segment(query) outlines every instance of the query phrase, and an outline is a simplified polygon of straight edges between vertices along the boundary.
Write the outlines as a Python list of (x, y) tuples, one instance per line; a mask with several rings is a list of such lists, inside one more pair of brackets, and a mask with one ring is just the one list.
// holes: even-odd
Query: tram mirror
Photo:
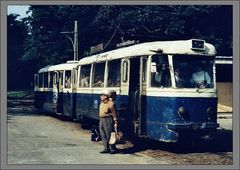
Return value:
[(156, 62), (152, 62), (151, 65), (151, 72), (154, 73), (156, 72)]

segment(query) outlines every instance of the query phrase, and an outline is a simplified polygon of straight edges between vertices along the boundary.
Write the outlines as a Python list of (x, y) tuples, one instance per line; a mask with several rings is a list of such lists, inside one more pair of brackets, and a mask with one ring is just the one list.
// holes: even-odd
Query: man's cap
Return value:
[(110, 97), (111, 95), (111, 91), (106, 89), (104, 89), (103, 91), (102, 89), (101, 95), (106, 95), (104, 96)]
[(104, 95), (109, 97), (110, 98), (115, 99), (116, 95), (116, 91), (112, 90), (104, 89), (101, 93), (101, 95)]

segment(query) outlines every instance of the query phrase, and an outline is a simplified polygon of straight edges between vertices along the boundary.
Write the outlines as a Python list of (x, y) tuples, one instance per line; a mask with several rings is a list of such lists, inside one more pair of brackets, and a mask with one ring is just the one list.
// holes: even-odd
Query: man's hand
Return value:
[(117, 129), (118, 127), (117, 121), (115, 121), (114, 125), (114, 129)]

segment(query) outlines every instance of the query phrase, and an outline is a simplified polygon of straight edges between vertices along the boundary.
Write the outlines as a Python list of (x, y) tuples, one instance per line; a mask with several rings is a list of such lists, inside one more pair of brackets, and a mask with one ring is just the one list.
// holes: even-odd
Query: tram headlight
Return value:
[(182, 106), (180, 106), (178, 110), (179, 114), (181, 114), (181, 115), (186, 113), (186, 111), (184, 107)]
[(178, 115), (184, 120), (188, 120), (189, 118), (189, 116), (186, 109), (182, 106), (181, 105), (178, 109)]
[(208, 107), (206, 111), (208, 115), (208, 120), (210, 121), (213, 117), (213, 111), (212, 107)]

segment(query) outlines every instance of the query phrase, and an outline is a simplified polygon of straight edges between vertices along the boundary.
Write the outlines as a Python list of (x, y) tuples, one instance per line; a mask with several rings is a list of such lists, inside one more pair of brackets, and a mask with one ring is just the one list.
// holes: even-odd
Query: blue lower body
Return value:
[[(160, 97), (142, 96), (142, 120), (141, 125), (147, 136), (152, 139), (167, 142), (174, 142), (178, 141), (180, 135), (184, 133), (199, 135), (213, 131), (218, 127), (217, 120), (217, 98), (212, 98), (168, 97)], [(99, 119), (98, 115), (99, 111), (100, 98), (98, 94), (63, 93), (60, 105), (64, 115), (72, 117), (78, 117), (82, 116), (97, 120)], [(133, 116), (129, 104), (129, 97), (118, 95), (115, 100), (115, 103), (118, 116), (127, 124), (122, 124), (119, 126), (127, 128), (130, 127), (133, 121)], [(37, 92), (35, 96), (36, 101), (35, 102), (37, 108), (41, 108), (46, 111), (54, 113), (53, 100), (53, 92)], [(180, 107), (184, 107), (185, 111), (188, 116), (187, 118), (178, 113)], [(211, 108), (211, 114), (207, 111)]]
[[(147, 134), (149, 138), (161, 141), (170, 142), (176, 142), (183, 133), (188, 133), (196, 136), (200, 136), (209, 132), (214, 131), (218, 127), (217, 120), (217, 98), (190, 98), (184, 97), (186, 98), (178, 97), (147, 97), (146, 107), (146, 122)], [(179, 114), (179, 107), (184, 107), (185, 112), (186, 116)], [(207, 111), (211, 108), (211, 113)]]
[(75, 107), (76, 109), (76, 94), (74, 93), (65, 93), (61, 92), (56, 95), (51, 91), (42, 91), (40, 92), (35, 92), (35, 99), (34, 103), (35, 107), (43, 112), (50, 113), (54, 114), (59, 113), (65, 116), (72, 118), (74, 118), (76, 114)]
[(34, 98), (34, 102), (35, 108), (36, 108), (44, 112), (51, 113), (53, 113), (54, 112), (53, 107), (53, 92), (47, 91), (41, 92), (37, 91), (36, 93), (35, 91)]

